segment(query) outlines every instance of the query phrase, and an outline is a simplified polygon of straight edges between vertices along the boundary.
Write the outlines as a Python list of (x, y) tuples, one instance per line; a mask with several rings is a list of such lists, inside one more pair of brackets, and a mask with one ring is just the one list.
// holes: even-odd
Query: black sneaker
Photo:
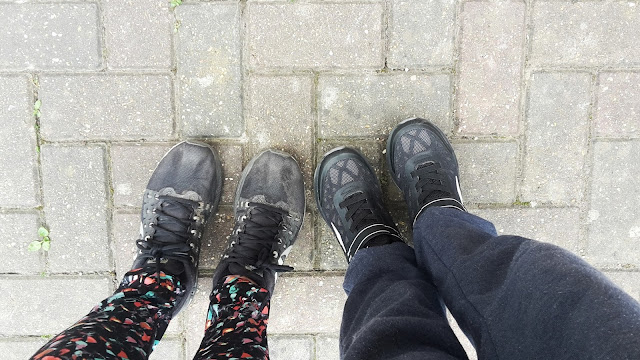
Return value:
[(305, 199), (303, 177), (297, 162), (290, 155), (272, 150), (266, 150), (252, 159), (243, 171), (236, 193), (234, 208), (236, 223), (227, 248), (213, 276), (214, 288), (226, 275), (239, 275), (247, 277), (273, 294), (278, 271), (291, 271), (294, 268), (282, 265), (294, 243), (303, 221), (305, 206)]
[(373, 169), (362, 155), (354, 149), (343, 147), (339, 147), (327, 153), (317, 168), (314, 177), (315, 198), (321, 215), (333, 231), (344, 252), (349, 263), (358, 249), (373, 245), (381, 245), (398, 241), (404, 242), (383, 203), (381, 189)]
[(198, 264), (202, 232), (205, 224), (212, 213), (216, 211), (221, 196), (222, 178), (222, 167), (217, 155), (213, 149), (205, 144), (184, 141), (174, 146), (163, 158), (154, 171), (144, 191), (141, 218), (141, 239), (137, 240), (138, 253), (133, 265), (132, 269), (144, 268), (158, 276), (160, 271), (179, 278), (185, 293), (179, 295), (173, 314), (177, 314), (196, 289)]
[(459, 181), (458, 164), (453, 148), (441, 130), (427, 120), (416, 118), (403, 121), (393, 129), (388, 138), (386, 156), (393, 180), (402, 191), (408, 206), (410, 215), (414, 223), (423, 210), (431, 206), (455, 208), (466, 212), (461, 195)]

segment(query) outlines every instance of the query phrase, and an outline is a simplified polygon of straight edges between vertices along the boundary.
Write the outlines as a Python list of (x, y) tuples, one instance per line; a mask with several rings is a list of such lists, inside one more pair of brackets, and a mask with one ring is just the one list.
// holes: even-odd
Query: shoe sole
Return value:
[[(399, 131), (411, 125), (416, 124), (421, 124), (426, 126), (428, 130), (429, 130), (436, 134), (449, 150), (453, 153), (455, 153), (451, 145), (446, 136), (439, 128), (429, 121), (425, 119), (415, 117), (407, 119), (399, 123), (391, 132), (388, 137), (386, 149), (386, 157), (388, 168), (392, 175), (392, 180), (397, 187), (400, 188), (396, 180), (396, 173), (395, 173), (392, 161), (393, 157), (393, 152), (391, 144), (393, 139)], [(457, 158), (456, 163), (457, 165)]]
[[(222, 189), (223, 174), (222, 165), (219, 157), (217, 151), (208, 144), (196, 141), (186, 140), (188, 141), (182, 141), (172, 147), (163, 157), (158, 163), (157, 167), (164, 158), (176, 147), (184, 143), (201, 147), (206, 147), (212, 152), (214, 159), (217, 177), (213, 180), (217, 181), (215, 191), (220, 194), (214, 201), (212, 204), (212, 209), (211, 214), (207, 217), (206, 222), (208, 222), (212, 216), (217, 210), (220, 202)], [(198, 266), (195, 271), (196, 275), (193, 287), (191, 291), (188, 295), (188, 297), (180, 307), (174, 310), (174, 314), (176, 314), (183, 308), (191, 303), (196, 292), (198, 283), (199, 265), (199, 259), (201, 251), (198, 251)], [(201, 240), (201, 246), (202, 244), (202, 238)]]

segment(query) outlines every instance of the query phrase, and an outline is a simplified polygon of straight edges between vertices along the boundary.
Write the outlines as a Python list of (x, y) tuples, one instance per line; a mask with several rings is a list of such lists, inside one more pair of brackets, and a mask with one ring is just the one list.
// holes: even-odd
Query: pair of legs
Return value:
[(458, 178), (458, 166), (453, 149), (442, 132), (430, 123), (421, 119), (410, 119), (398, 125), (389, 136), (386, 154), (391, 176), (403, 192), (413, 224), (414, 249), (404, 243), (382, 201), (382, 193), (374, 172), (360, 153), (348, 148), (338, 148), (328, 153), (320, 164), (315, 176), (316, 198), (320, 212), (334, 232), (350, 263), (345, 277), (344, 288), (348, 295), (341, 328), (340, 350), (342, 359), (467, 359), (466, 354), (446, 321), (444, 305), (448, 307), (476, 348), (479, 359), (640, 359), (640, 304), (614, 285), (599, 272), (574, 255), (556, 246), (516, 236), (498, 236), (492, 224), (467, 212), (462, 203)]
[[(221, 196), (222, 168), (216, 152), (204, 143), (182, 142), (171, 149), (160, 162), (150, 179), (143, 196), (140, 238), (136, 241), (138, 253), (131, 270), (125, 276), (115, 294), (104, 300), (82, 319), (55, 337), (33, 355), (34, 360), (87, 359), (147, 359), (155, 346), (161, 339), (171, 319), (186, 305), (196, 288), (199, 255), (205, 223), (216, 210)], [(291, 156), (268, 149), (250, 161), (240, 179), (234, 204), (235, 226), (224, 254), (213, 275), (213, 289), (205, 324), (205, 334), (195, 359), (268, 359), (266, 329), (271, 295), (275, 286), (276, 272), (293, 270), (282, 264), (294, 242), (302, 224), (305, 206), (304, 187), (299, 166)]]

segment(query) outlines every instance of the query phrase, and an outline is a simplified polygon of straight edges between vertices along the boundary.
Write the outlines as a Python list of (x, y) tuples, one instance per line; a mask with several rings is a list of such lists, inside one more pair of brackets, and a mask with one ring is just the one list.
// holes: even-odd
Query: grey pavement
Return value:
[[(417, 116), (429, 118), (449, 135), (460, 159), (463, 195), (470, 211), (494, 221), (500, 234), (519, 234), (563, 246), (600, 269), (635, 298), (640, 299), (640, 51), (640, 5), (634, 1), (613, 1), (315, 0), (186, 0), (174, 9), (164, 0), (0, 0), (0, 230), (4, 236), (0, 246), (0, 349), (3, 359), (24, 359), (56, 333), (71, 325), (114, 289), (133, 259), (141, 192), (156, 163), (169, 147), (182, 139), (199, 139), (213, 145), (223, 157), (225, 183), (222, 204), (211, 222), (203, 246), (201, 279), (194, 301), (173, 322), (153, 358), (190, 359), (201, 341), (210, 286), (210, 279), (233, 223), (231, 201), (242, 167), (259, 151), (272, 146), (292, 153), (299, 160), (307, 182), (307, 199), (312, 200), (311, 173), (324, 152), (339, 144), (360, 148), (371, 160), (380, 177), (388, 204), (405, 235), (411, 236), (399, 192), (387, 175), (383, 152), (386, 135), (401, 119)], [(269, 329), (272, 359), (336, 360), (340, 319), (345, 296), (340, 286), (347, 263), (310, 200), (305, 225), (289, 261), (297, 270), (281, 277), (275, 292)], [(51, 250), (30, 253), (27, 248), (41, 225), (50, 230)]]

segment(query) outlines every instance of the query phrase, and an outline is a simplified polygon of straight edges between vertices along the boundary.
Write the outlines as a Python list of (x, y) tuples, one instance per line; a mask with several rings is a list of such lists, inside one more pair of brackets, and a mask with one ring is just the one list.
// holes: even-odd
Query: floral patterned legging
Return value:
[[(177, 297), (183, 292), (179, 280), (165, 273), (146, 273), (138, 268), (127, 273), (116, 293), (99, 304), (87, 315), (75, 324), (55, 337), (34, 354), (31, 360), (131, 359), (142, 360), (146, 359), (160, 340), (169, 323)], [(205, 336), (194, 359), (200, 360), (211, 359), (268, 359), (266, 331), (269, 309), (269, 294), (267, 290), (258, 286), (247, 278), (238, 276), (226, 276), (213, 290), (205, 327)]]

